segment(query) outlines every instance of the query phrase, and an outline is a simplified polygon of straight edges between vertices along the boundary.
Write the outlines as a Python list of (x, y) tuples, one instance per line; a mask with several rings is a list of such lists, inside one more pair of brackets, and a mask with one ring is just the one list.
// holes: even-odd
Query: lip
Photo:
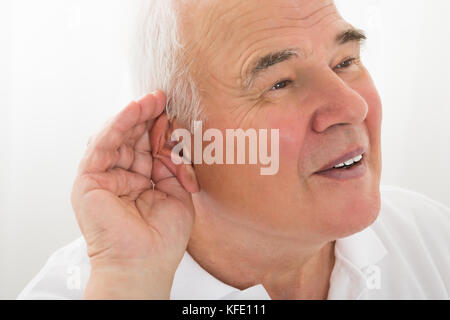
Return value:
[(360, 162), (354, 165), (348, 169), (330, 169), (317, 173), (316, 176), (317, 176), (338, 181), (346, 181), (358, 179), (364, 177), (367, 171), (366, 160), (364, 157)]
[(364, 154), (368, 151), (366, 147), (361, 147), (361, 146), (356, 148), (351, 151), (344, 154), (336, 159), (335, 159), (331, 161), (320, 169), (315, 173), (318, 174), (322, 173), (325, 171), (332, 169), (337, 165), (344, 162), (356, 157), (356, 156)]

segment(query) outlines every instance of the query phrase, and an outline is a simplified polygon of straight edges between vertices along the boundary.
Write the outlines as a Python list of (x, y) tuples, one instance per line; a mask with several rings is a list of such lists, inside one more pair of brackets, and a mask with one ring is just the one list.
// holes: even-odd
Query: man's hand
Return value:
[(161, 91), (146, 96), (137, 102), (131, 103), (90, 140), (87, 150), (80, 164), (77, 177), (72, 190), (71, 201), (81, 230), (86, 241), (91, 265), (91, 275), (85, 293), (85, 299), (168, 299), (174, 274), (187, 246), (194, 218), (194, 211), (190, 193), (178, 181), (174, 167), (168, 166), (153, 156), (159, 150), (152, 150), (152, 146), (159, 148), (160, 138), (151, 131), (157, 127), (157, 119), (165, 116), (163, 112), (166, 98)]

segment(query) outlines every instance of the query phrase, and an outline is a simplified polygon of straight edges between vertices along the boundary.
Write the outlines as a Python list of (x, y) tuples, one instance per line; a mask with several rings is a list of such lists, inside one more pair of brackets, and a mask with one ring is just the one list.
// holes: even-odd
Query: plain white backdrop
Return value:
[[(69, 197), (76, 170), (89, 136), (132, 99), (129, 86), (126, 57), (127, 45), (128, 7), (130, 0), (40, 0), (1, 0), (0, 8), (0, 299), (14, 299), (27, 282), (40, 270), (51, 253), (80, 235), (71, 207)], [(383, 174), (382, 183), (395, 185), (417, 191), (450, 206), (450, 40), (448, 40), (450, 0), (338, 0), (338, 5), (344, 17), (357, 27), (365, 30), (369, 38), (363, 52), (363, 60), (371, 73), (382, 97), (384, 108), (383, 141)]]

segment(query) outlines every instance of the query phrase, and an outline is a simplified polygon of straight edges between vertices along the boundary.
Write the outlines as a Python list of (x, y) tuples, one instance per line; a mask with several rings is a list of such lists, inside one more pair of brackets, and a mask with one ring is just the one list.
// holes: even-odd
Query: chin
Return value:
[(337, 239), (346, 237), (359, 232), (365, 229), (374, 223), (379, 214), (380, 208), (380, 193), (378, 188), (376, 191), (356, 196), (350, 201), (338, 204), (336, 207), (335, 216), (329, 220), (329, 222), (325, 224), (328, 230), (326, 230), (328, 234), (332, 235), (333, 238)]
[(318, 204), (320, 207), (318, 219), (316, 219), (317, 227), (321, 236), (330, 240), (334, 240), (346, 237), (359, 232), (365, 229), (374, 223), (379, 214), (381, 205), (379, 183), (374, 183), (369, 186), (362, 187), (356, 192), (349, 193), (348, 191), (343, 190), (329, 194), (324, 198), (328, 199)]

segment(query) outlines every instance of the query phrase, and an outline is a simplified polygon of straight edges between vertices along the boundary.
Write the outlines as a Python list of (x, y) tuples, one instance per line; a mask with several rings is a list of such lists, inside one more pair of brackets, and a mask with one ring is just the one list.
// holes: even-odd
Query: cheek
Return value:
[[(308, 130), (309, 120), (309, 116), (302, 111), (299, 107), (289, 107), (283, 109), (283, 112), (273, 112), (268, 118), (268, 127), (274, 129), (279, 129), (279, 151), (280, 175), (284, 180), (287, 176), (291, 178), (298, 178), (301, 172), (296, 172), (299, 170), (301, 171), (304, 166), (302, 162), (303, 157), (300, 156), (304, 153), (306, 134)], [(298, 175), (293, 174), (295, 171)]]

